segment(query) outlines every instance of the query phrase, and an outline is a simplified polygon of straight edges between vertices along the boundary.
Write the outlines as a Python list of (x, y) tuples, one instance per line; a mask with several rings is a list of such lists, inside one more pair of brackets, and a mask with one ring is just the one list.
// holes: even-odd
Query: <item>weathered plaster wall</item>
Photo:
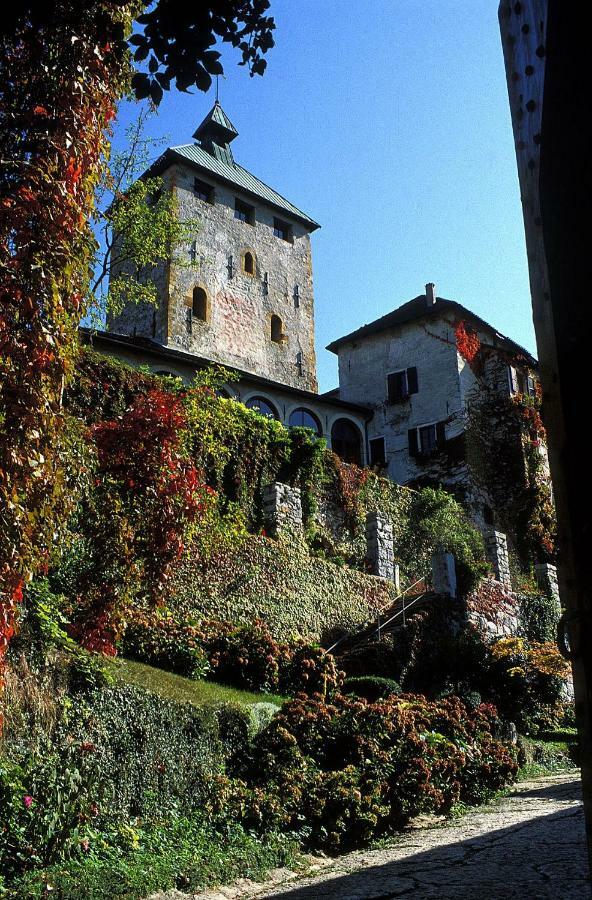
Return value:
[[(446, 420), (446, 440), (461, 435), (464, 426), (454, 330), (453, 325), (445, 320), (420, 322), (401, 326), (398, 330), (370, 336), (358, 342), (340, 346), (339, 353), (340, 398), (347, 401), (369, 403), (374, 409), (374, 417), (369, 426), (368, 439), (384, 437), (389, 477), (402, 484), (424, 475), (424, 466), (409, 455), (408, 432), (410, 428)], [(387, 374), (415, 366), (418, 370), (418, 392), (411, 395), (407, 401), (395, 404), (388, 404)]]

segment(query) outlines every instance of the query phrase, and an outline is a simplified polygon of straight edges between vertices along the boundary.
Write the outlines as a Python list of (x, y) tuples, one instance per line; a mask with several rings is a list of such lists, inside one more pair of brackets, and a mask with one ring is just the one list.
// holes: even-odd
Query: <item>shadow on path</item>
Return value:
[[(588, 875), (583, 811), (581, 805), (573, 805), (581, 796), (581, 785), (575, 780), (521, 791), (501, 802), (509, 808), (491, 809), (492, 821), (521, 816), (514, 824), (471, 836), (475, 828), (470, 817), (456, 825), (432, 830), (406, 836), (401, 846), (396, 844), (385, 852), (389, 860), (381, 865), (370, 865), (362, 858), (359, 863), (367, 867), (344, 875), (318, 879), (309, 885), (293, 886), (262, 895), (269, 900), (277, 897), (286, 900), (387, 900), (400, 897), (478, 900), (500, 900), (508, 898), (552, 898), (556, 900), (588, 900), (591, 896)], [(547, 802), (566, 802), (566, 808), (546, 814)], [(427, 840), (434, 845), (420, 853), (413, 851)], [(460, 840), (446, 843), (455, 834)]]

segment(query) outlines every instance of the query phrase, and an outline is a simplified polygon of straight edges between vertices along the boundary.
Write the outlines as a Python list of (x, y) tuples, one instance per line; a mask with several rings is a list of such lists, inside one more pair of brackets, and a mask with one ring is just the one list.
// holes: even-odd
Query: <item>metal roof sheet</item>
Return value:
[(168, 152), (242, 189), (248, 193), (264, 201), (305, 224), (310, 231), (320, 228), (319, 224), (263, 182), (257, 178), (237, 163), (231, 164), (218, 159), (196, 144), (188, 144), (170, 148)]

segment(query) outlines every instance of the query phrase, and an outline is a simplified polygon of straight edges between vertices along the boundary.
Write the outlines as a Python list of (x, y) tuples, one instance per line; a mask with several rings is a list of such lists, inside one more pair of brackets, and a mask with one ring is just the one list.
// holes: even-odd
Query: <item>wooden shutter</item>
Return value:
[(417, 367), (411, 367), (407, 369), (407, 390), (409, 395), (413, 394), (418, 392), (418, 384)]
[(419, 452), (418, 441), (417, 429), (413, 428), (408, 430), (408, 439), (409, 455), (413, 457), (417, 457)]
[(518, 393), (519, 389), (518, 379), (516, 370), (513, 366), (509, 366), (509, 377), (510, 389), (512, 394)]
[(400, 401), (399, 382), (397, 373), (387, 375), (388, 399), (389, 403), (396, 403)]
[(436, 444), (438, 449), (442, 449), (444, 447), (446, 440), (445, 426), (445, 422), (438, 422), (436, 425)]

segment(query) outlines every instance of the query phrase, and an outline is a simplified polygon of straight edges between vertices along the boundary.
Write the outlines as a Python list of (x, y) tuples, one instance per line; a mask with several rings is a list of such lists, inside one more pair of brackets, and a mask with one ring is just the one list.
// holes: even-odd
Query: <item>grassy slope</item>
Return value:
[(253, 693), (202, 680), (193, 680), (139, 662), (119, 658), (108, 662), (109, 669), (118, 680), (141, 687), (168, 700), (189, 703), (195, 706), (215, 705), (231, 702), (247, 708), (261, 702), (283, 703), (286, 698), (271, 694)]

